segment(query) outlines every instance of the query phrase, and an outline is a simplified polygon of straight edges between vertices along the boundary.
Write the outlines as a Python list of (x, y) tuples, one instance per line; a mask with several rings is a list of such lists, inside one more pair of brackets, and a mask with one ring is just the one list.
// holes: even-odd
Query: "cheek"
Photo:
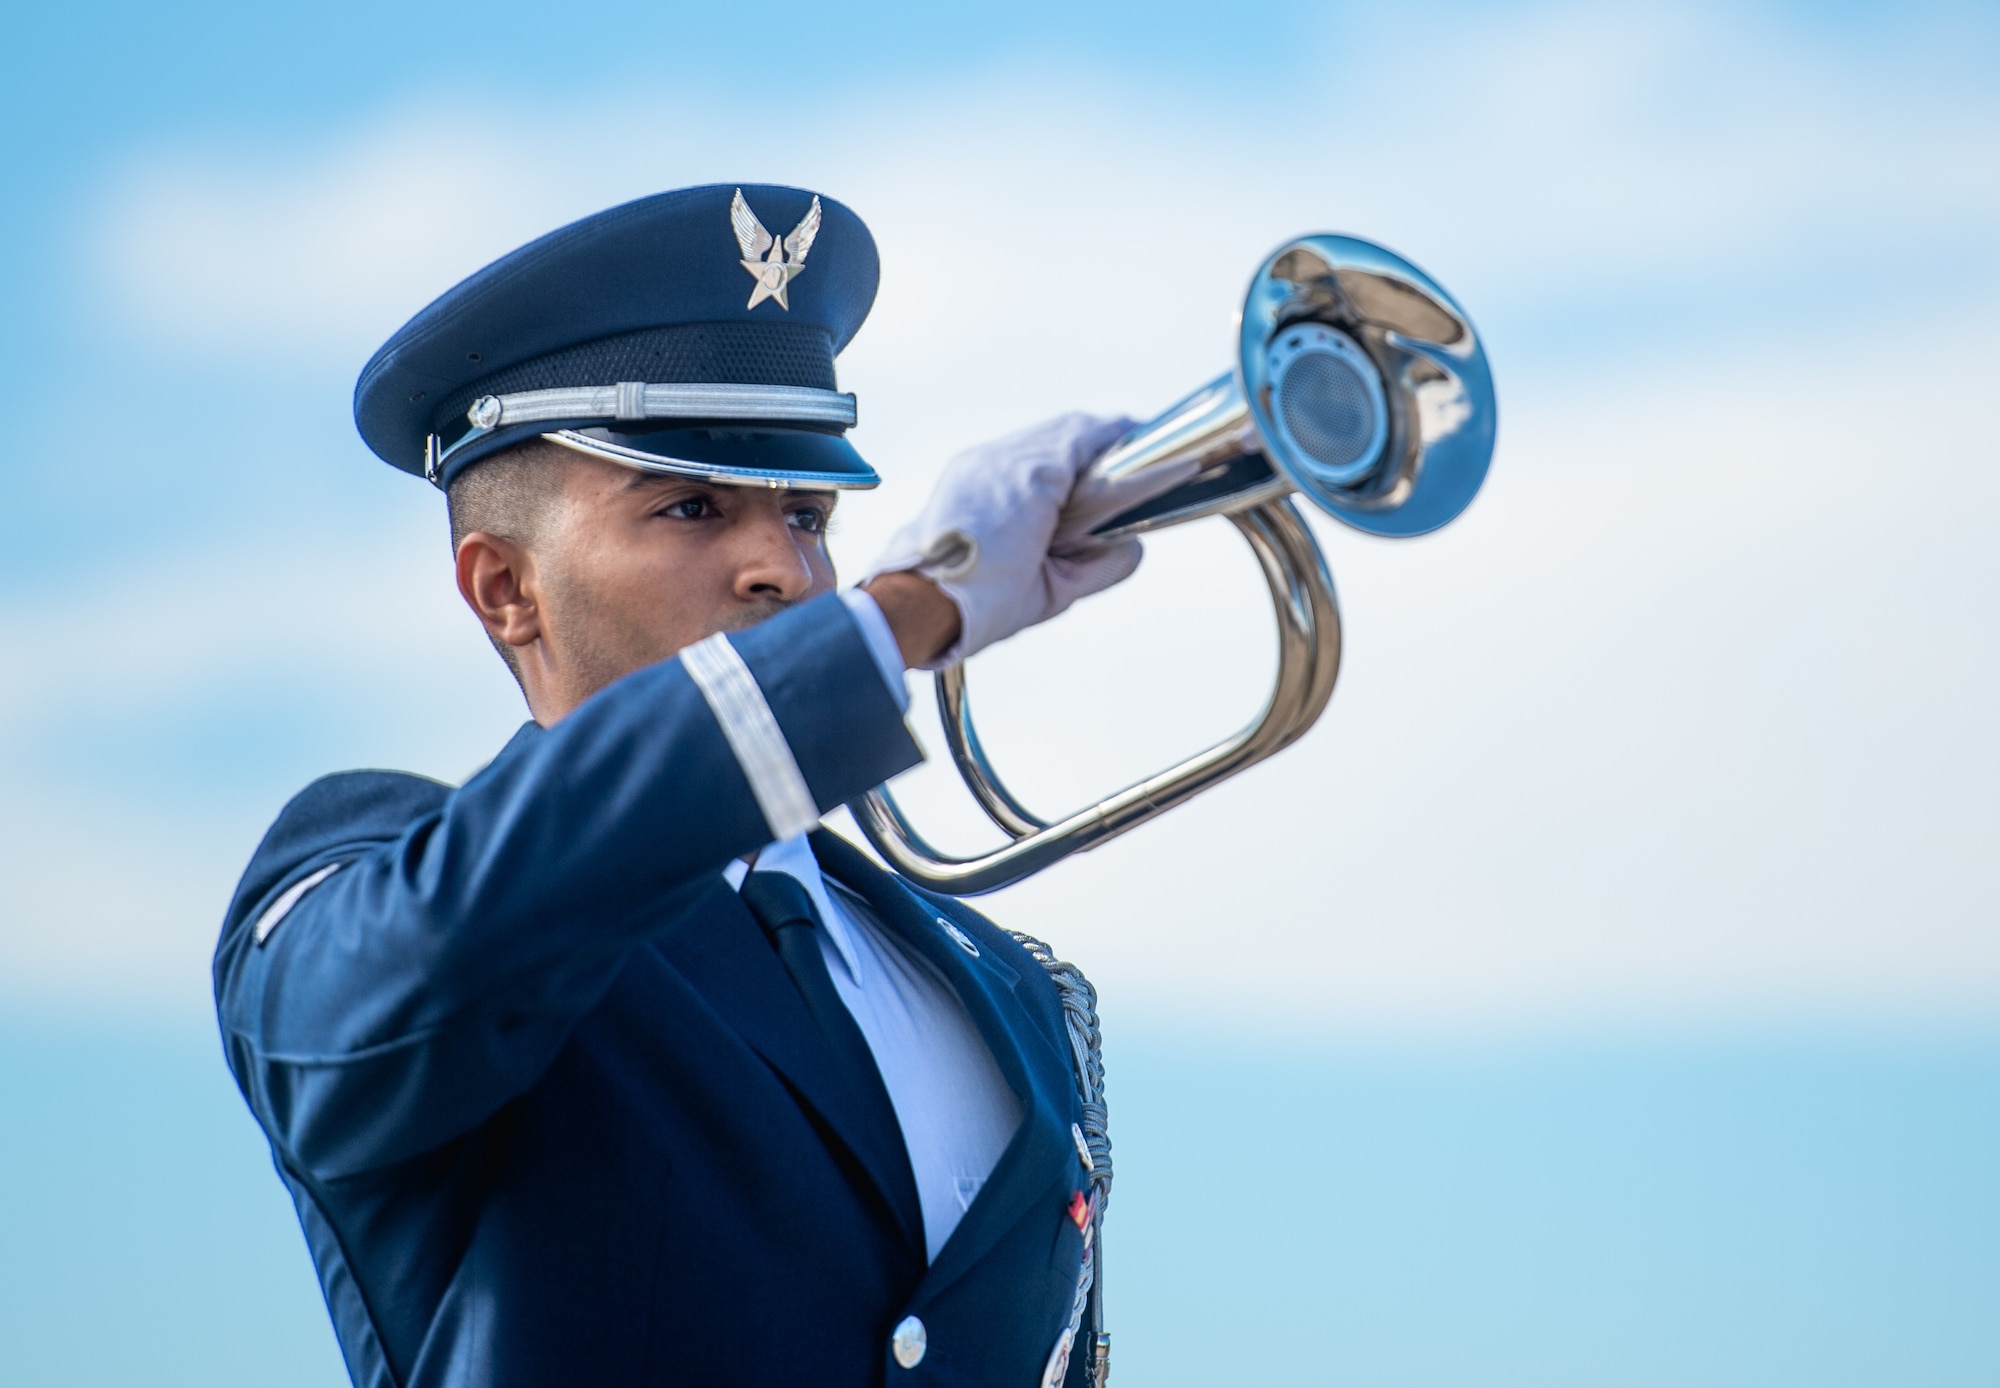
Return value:
[(663, 525), (656, 529), (641, 526), (619, 536), (607, 536), (583, 558), (593, 625), (625, 633), (620, 645), (635, 642), (649, 652), (656, 648), (674, 649), (701, 634), (703, 614), (714, 603), (713, 592), (726, 582), (708, 571), (721, 568), (709, 550)]
[(837, 577), (834, 564), (826, 545), (826, 536), (822, 533), (809, 538), (812, 542), (801, 546), (812, 580), (811, 593), (816, 594), (832, 589), (836, 585)]
[(672, 536), (649, 546), (633, 565), (622, 588), (623, 599), (645, 615), (646, 622), (664, 630), (703, 621), (706, 613), (729, 594), (732, 568), (720, 546), (688, 542), (690, 537)]

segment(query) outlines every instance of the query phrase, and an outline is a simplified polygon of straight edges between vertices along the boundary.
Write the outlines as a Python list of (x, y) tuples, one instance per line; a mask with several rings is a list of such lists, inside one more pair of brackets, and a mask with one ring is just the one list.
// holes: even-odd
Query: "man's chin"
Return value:
[[(677, 655), (683, 646), (663, 650), (652, 642), (659, 640), (655, 634), (632, 632), (624, 643), (613, 641), (597, 647), (572, 647), (571, 659), (574, 663), (573, 686), (581, 691), (579, 702), (627, 675)], [(720, 633), (750, 628), (788, 609), (795, 604), (780, 598), (743, 604), (716, 615), (696, 641)]]

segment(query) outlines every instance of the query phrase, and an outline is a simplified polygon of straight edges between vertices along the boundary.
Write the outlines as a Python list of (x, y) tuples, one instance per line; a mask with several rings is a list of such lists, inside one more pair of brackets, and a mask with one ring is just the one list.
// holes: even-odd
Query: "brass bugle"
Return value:
[(1147, 498), (1114, 514), (1066, 513), (1062, 525), (1111, 539), (1225, 515), (1249, 543), (1266, 579), (1277, 623), (1279, 669), (1260, 715), (1234, 736), (1064, 818), (1047, 821), (1027, 809), (1003, 784), (980, 743), (970, 712), (963, 664), (940, 671), (935, 688), (950, 755), (970, 794), (1010, 841), (990, 852), (962, 859), (938, 852), (913, 828), (885, 785), (852, 807), (864, 834), (895, 871), (931, 889), (961, 896), (992, 892), (1140, 825), (1291, 744), (1316, 722), (1332, 695), (1340, 665), (1341, 621), (1330, 571), (1292, 494), (1359, 530), (1396, 539), (1429, 533), (1457, 517), (1481, 488), (1491, 460), (1498, 422), (1491, 376), (1480, 339), (1463, 309), (1422, 270), (1379, 245), (1354, 237), (1322, 234), (1298, 237), (1267, 257), (1252, 279), (1241, 310), (1234, 368), (1128, 434), (1086, 470), (1073, 495)]

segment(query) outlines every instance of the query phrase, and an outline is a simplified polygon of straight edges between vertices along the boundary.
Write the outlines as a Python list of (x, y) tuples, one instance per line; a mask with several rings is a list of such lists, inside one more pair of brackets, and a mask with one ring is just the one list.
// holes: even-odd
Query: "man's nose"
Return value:
[(813, 582), (813, 574), (800, 541), (805, 537), (782, 516), (759, 516), (742, 521), (742, 542), (744, 547), (735, 576), (735, 595), (747, 601), (775, 598), (789, 602), (805, 597)]

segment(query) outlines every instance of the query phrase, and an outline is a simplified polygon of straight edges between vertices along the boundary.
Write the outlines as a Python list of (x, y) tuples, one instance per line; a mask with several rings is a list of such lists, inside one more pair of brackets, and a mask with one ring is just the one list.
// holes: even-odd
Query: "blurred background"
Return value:
[[(367, 454), (349, 422), (351, 382), (373, 347), (434, 294), (525, 239), (619, 200), (696, 181), (788, 181), (841, 197), (871, 223), (885, 261), (876, 312), (840, 366), (885, 486), (842, 503), (835, 554), (856, 571), (956, 449), (1069, 407), (1147, 415), (1228, 366), (1232, 311), (1257, 260), (1293, 233), (1339, 229), (1387, 242), (1453, 290), (1485, 334), (1501, 398), (1500, 445), (1486, 493), (1451, 529), (1392, 543), (1320, 523), (1347, 617), (1346, 667), (1329, 716), (1295, 749), (1135, 834), (980, 904), (1085, 966), (1102, 990), (1119, 1180), (1106, 1239), (1118, 1384), (1989, 1385), (2000, 1381), (2000, 781), (1995, 311), (2000, 301), (2000, 22), (1991, 6), (1046, 3), (995, 8), (351, 3), (337, 6), (26, 4), (11, 11), (0, 92), (1, 572), (10, 612), (0, 664), (0, 1382), (332, 1386), (344, 1379), (294, 1217), (221, 1061), (208, 1006), (207, 955), (236, 875), (283, 801), (323, 771), (386, 765), (462, 780), (526, 715), (452, 586), (441, 498)], [(987, 742), (1032, 805), (1062, 811), (1230, 730), (1260, 702), (1274, 648), (1254, 566), (1217, 521), (1155, 538), (1134, 581), (981, 659), (974, 677)], [(934, 763), (898, 787), (947, 844), (972, 847), (982, 829)]]

